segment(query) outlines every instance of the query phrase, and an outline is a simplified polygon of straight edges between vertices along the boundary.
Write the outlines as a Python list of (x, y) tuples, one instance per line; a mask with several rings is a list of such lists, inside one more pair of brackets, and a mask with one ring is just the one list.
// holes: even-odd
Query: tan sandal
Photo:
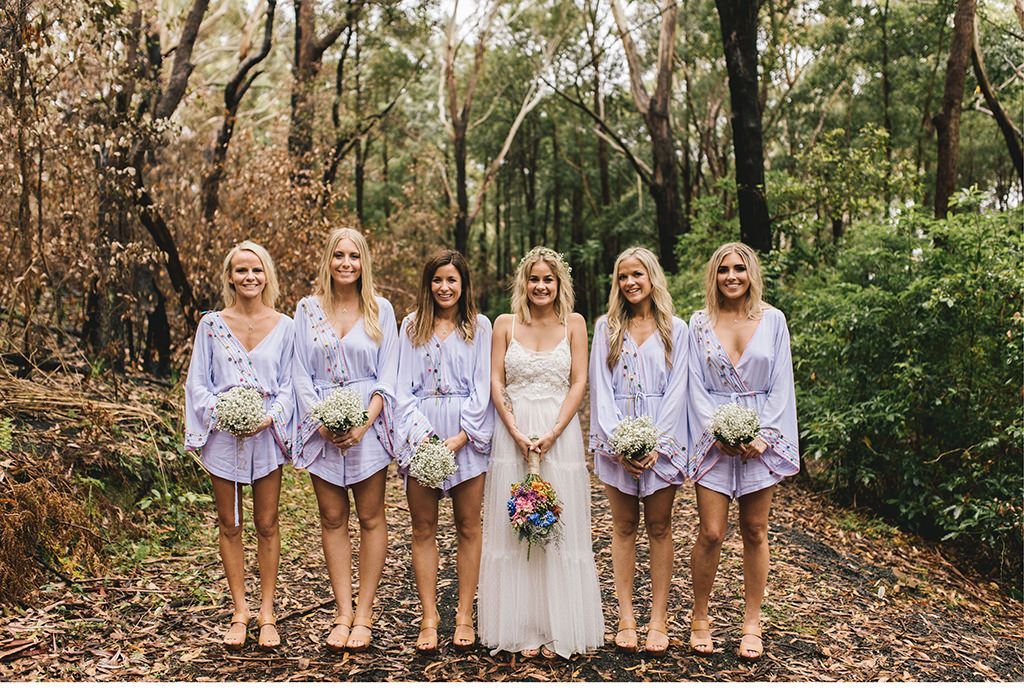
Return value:
[[(344, 651), (351, 632), (352, 620), (352, 615), (338, 615), (333, 623), (333, 627), (331, 631), (328, 635), (328, 640), (325, 641), (325, 645), (328, 650), (334, 653), (340, 653)], [(329, 637), (334, 634), (338, 627), (345, 627), (345, 638), (340, 641), (340, 643), (336, 642), (332, 643)]]
[[(437, 652), (438, 643), (438, 632), (437, 628), (439, 621), (438, 617), (427, 618), (423, 617), (421, 621), (418, 639), (415, 647), (417, 652), (424, 655), (433, 654)], [(432, 639), (428, 640), (424, 639), (424, 633), (432, 632)]]
[[(659, 622), (651, 621), (648, 625), (644, 648), (646, 654), (658, 656), (665, 654), (667, 652), (669, 644), (668, 630), (667, 625), (663, 622)], [(651, 644), (651, 638), (652, 634), (660, 634), (665, 637), (665, 645), (660, 648), (653, 648)]]
[[(764, 651), (761, 628), (750, 628), (744, 627), (739, 646), (737, 650), (737, 655), (742, 659), (750, 661), (758, 660), (762, 655)], [(757, 647), (744, 647), (744, 640), (748, 638), (756, 638), (758, 642)], [(753, 652), (755, 655), (746, 655), (745, 652)]]
[(551, 660), (558, 657), (557, 653), (551, 649), (545, 644), (541, 646), (540, 650), (540, 654), (543, 658)]
[[(457, 617), (452, 644), (455, 649), (461, 651), (467, 651), (473, 648), (476, 644), (476, 635), (474, 625), (471, 619), (469, 622), (459, 621)], [(469, 633), (469, 637), (464, 634), (467, 629)], [(460, 629), (462, 632), (460, 636)]]
[[(239, 651), (243, 649), (247, 641), (248, 633), (248, 624), (252, 616), (241, 617), (237, 616), (233, 616), (228, 629), (223, 638), (223, 644), (228, 651)], [(243, 628), (240, 641), (229, 641), (229, 636), (232, 632), (232, 628), (237, 624), (241, 624)]]
[[(638, 652), (638, 643), (637, 624), (634, 618), (620, 618), (618, 624), (618, 629), (614, 640), (616, 648), (621, 652), (634, 653)], [(625, 632), (633, 631), (633, 636), (632, 643), (625, 642), (620, 640), (620, 636)]]
[[(715, 653), (713, 642), (710, 633), (710, 625), (709, 620), (705, 619), (691, 620), (690, 631), (690, 648), (693, 653), (699, 655), (711, 655)], [(705, 638), (695, 636), (695, 632), (707, 631), (709, 635)], [(701, 650), (702, 646), (709, 650)]]
[[(350, 652), (355, 653), (367, 651), (372, 641), (372, 626), (373, 622), (372, 617), (356, 617), (354, 621), (346, 645), (346, 649)], [(359, 628), (365, 629), (367, 633), (367, 637), (363, 640), (355, 639), (355, 645), (353, 645), (354, 637), (354, 631)]]
[[(258, 630), (258, 647), (261, 651), (270, 652), (275, 650), (281, 645), (280, 635), (276, 629), (277, 619), (273, 614), (270, 618), (264, 619), (260, 617), (257, 618)], [(264, 627), (272, 627), (275, 639), (264, 639)]]

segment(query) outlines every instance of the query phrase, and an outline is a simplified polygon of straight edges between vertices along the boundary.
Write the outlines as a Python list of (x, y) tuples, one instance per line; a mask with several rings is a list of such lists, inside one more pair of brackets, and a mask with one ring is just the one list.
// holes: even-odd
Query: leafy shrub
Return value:
[(767, 265), (783, 271), (776, 281), (788, 285), (785, 292), (773, 285), (768, 298), (788, 314), (792, 334), (803, 452), (813, 476), (827, 483), (841, 500), (868, 504), (926, 536), (957, 541), (977, 549), (983, 561), (1009, 575), (1020, 573), (1022, 513), (1022, 401), (1021, 237), (1011, 214), (960, 214), (939, 222), (918, 214), (907, 214), (892, 224), (864, 224), (853, 228), (837, 249), (834, 266), (809, 272), (805, 263), (790, 264), (804, 275), (787, 274), (786, 254), (777, 254)]

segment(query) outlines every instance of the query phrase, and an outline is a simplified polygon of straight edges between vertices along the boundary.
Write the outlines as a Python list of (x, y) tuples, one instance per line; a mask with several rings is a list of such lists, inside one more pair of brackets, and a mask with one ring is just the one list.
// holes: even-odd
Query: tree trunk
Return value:
[(655, 201), (656, 219), (660, 258), (663, 268), (670, 274), (677, 272), (678, 266), (675, 249), (679, 236), (687, 231), (686, 221), (681, 213), (675, 145), (670, 119), (670, 108), (675, 42), (676, 21), (678, 8), (676, 0), (662, 0), (655, 87), (653, 94), (648, 94), (643, 84), (643, 70), (640, 64), (636, 46), (630, 34), (629, 27), (619, 0), (612, 0), (613, 15), (623, 46), (629, 71), (632, 97), (645, 122), (651, 140), (653, 163), (653, 171), (648, 180), (648, 188)]
[(947, 64), (945, 85), (941, 112), (933, 118), (937, 133), (937, 161), (934, 208), (936, 218), (944, 218), (948, 215), (949, 201), (956, 186), (959, 148), (961, 112), (968, 63), (973, 42), (973, 30), (976, 0), (958, 0), (954, 21), (954, 27)]
[(1017, 172), (1018, 178), (1024, 186), (1024, 153), (1022, 153), (1022, 139), (1021, 134), (1016, 128), (999, 101), (991, 84), (986, 71), (981, 50), (977, 22), (974, 26), (971, 56), (973, 70), (983, 96), (1005, 140), (1009, 154)]
[(759, 2), (755, 0), (715, 0), (719, 16), (728, 76), (732, 114), (731, 124), (733, 133), (738, 203), (742, 241), (758, 251), (769, 252), (772, 246), (771, 226), (766, 202), (761, 114), (758, 105), (758, 66), (757, 39)]

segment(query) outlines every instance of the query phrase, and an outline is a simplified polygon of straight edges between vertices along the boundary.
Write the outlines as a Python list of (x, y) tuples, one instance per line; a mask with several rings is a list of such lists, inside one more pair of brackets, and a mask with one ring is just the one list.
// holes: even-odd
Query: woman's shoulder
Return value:
[(479, 312), (476, 316), (476, 326), (480, 329), (491, 330), (492, 326), (491, 322), (487, 316)]
[(493, 328), (495, 332), (502, 330), (509, 330), (513, 321), (513, 314), (509, 313), (504, 314), (500, 314), (495, 320), (493, 324)]
[(585, 331), (586, 327), (586, 321), (582, 314), (573, 311), (567, 318), (567, 324), (569, 328), (576, 329), (582, 327)]
[(380, 295), (375, 294), (374, 297), (378, 307), (378, 309), (390, 312), (392, 314), (394, 314), (394, 310), (393, 306), (390, 301), (386, 298)]
[(608, 322), (608, 314), (603, 314), (596, 319), (594, 326), (594, 332), (596, 335), (598, 331), (606, 331)]
[(707, 311), (702, 307), (693, 313), (688, 323), (688, 324), (691, 329), (707, 323)]

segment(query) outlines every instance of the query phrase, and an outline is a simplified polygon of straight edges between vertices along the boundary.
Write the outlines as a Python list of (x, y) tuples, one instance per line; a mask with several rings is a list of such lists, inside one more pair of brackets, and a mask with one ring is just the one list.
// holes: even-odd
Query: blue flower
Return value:
[(515, 505), (514, 499), (510, 498), (507, 503), (508, 513), (510, 517), (514, 515), (516, 510)]
[(539, 520), (540, 518), (540, 514), (536, 512), (529, 514), (528, 518), (529, 522), (534, 525), (538, 525)]

